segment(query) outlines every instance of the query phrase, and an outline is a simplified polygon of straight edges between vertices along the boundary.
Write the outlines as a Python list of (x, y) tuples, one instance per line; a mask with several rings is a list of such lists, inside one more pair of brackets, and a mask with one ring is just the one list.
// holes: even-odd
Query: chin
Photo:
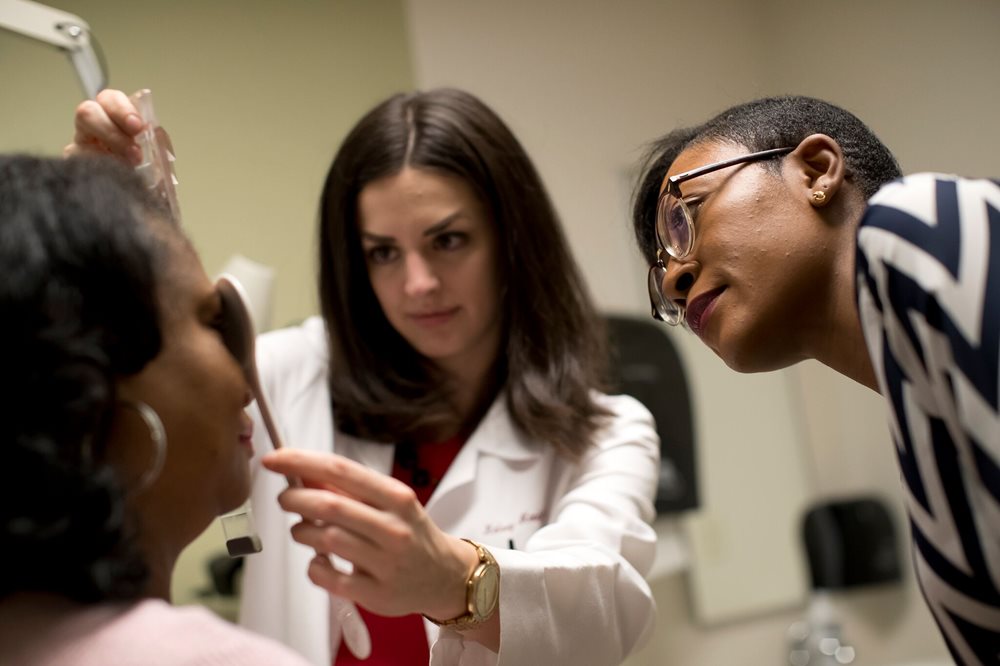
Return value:
[(428, 341), (421, 341), (419, 345), (411, 343), (411, 346), (422, 356), (432, 361), (442, 361), (454, 356), (458, 353), (458, 345), (449, 340), (432, 340)]
[(749, 345), (749, 348), (725, 349), (715, 352), (731, 370), (744, 374), (769, 372), (787, 368), (802, 359), (791, 359), (784, 351), (764, 350)]
[(723, 359), (729, 368), (741, 374), (750, 374), (768, 372), (782, 369), (792, 364), (771, 364), (754, 362), (752, 358), (749, 362), (737, 361), (731, 361)]
[(241, 506), (249, 498), (251, 486), (249, 472), (243, 477), (229, 483), (223, 488), (219, 489), (223, 491), (219, 497), (219, 502), (220, 514), (229, 512)]

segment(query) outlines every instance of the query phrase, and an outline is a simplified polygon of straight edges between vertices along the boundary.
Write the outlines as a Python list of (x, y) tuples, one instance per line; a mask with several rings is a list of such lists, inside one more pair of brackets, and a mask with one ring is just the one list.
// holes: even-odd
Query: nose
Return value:
[(667, 263), (666, 270), (661, 287), (663, 295), (682, 307), (686, 306), (687, 295), (696, 280), (700, 267), (696, 262), (687, 260), (679, 260), (671, 258)]
[(406, 260), (405, 292), (408, 296), (417, 297), (430, 293), (439, 287), (440, 282), (430, 263), (419, 253), (414, 252), (407, 255)]

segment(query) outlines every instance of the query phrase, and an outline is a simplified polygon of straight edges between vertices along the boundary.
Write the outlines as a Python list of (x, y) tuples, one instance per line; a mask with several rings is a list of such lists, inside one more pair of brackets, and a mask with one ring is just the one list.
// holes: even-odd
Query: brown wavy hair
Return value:
[(349, 133), (336, 155), (327, 176), (321, 198), (319, 257), (319, 294), (331, 350), (329, 380), (334, 420), (341, 432), (383, 442), (408, 441), (426, 427), (455, 419), (441, 373), (400, 336), (384, 315), (369, 280), (358, 224), (358, 197), (365, 185), (410, 167), (457, 176), (468, 184), (486, 206), (497, 229), (504, 340), (496, 364), (496, 380), (515, 425), (525, 434), (574, 457), (590, 445), (594, 432), (608, 412), (596, 403), (590, 390), (603, 387), (606, 368), (606, 335), (602, 318), (596, 313), (538, 173), (515, 136), (492, 110), (473, 95), (454, 88), (393, 95), (366, 114)]

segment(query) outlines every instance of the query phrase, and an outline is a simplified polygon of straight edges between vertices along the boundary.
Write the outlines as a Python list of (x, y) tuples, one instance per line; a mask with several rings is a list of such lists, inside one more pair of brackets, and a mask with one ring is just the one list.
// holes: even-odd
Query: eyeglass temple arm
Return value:
[(748, 156), (745, 155), (721, 162), (708, 165), (674, 175), (669, 178), (670, 182), (676, 184), (695, 177), (741, 163), (753, 162), (788, 153), (794, 150), (793, 146), (783, 148), (771, 149), (755, 153)]

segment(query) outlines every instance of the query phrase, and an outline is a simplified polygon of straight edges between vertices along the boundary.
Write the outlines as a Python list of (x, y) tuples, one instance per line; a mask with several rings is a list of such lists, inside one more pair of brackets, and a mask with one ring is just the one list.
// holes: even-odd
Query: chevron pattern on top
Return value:
[(857, 299), (868, 349), (883, 395), (889, 403), (889, 426), (896, 447), (910, 521), (915, 569), (924, 595), (958, 665), (1000, 664), (1000, 413), (998, 409), (998, 354), (1000, 350), (1000, 183), (936, 174), (916, 174), (887, 185), (873, 197), (859, 227), (856, 270)]

